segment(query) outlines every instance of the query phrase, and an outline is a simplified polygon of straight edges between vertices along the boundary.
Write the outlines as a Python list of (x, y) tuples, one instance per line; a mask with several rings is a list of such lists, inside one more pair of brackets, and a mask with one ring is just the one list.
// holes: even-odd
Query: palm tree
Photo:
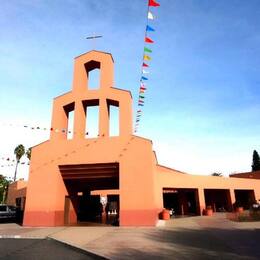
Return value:
[(21, 144), (19, 145), (15, 148), (14, 153), (16, 157), (16, 165), (14, 177), (14, 181), (16, 180), (17, 170), (17, 168), (21, 158), (25, 153), (25, 147)]
[(32, 148), (28, 148), (26, 152), (26, 155), (29, 161), (31, 160), (31, 154)]

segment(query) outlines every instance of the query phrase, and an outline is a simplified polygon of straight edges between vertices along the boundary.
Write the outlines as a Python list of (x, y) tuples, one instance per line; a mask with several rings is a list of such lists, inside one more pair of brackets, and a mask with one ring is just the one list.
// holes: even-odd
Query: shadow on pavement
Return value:
[(183, 229), (173, 230), (159, 229), (146, 232), (144, 238), (147, 242), (142, 245), (134, 247), (127, 246), (127, 241), (121, 241), (123, 245), (125, 242), (125, 246), (118, 247), (117, 251), (110, 252), (107, 256), (113, 259), (195, 259), (260, 259), (260, 249), (259, 245), (260, 237), (260, 229), (250, 230), (235, 230), (213, 229), (198, 230), (181, 228)]

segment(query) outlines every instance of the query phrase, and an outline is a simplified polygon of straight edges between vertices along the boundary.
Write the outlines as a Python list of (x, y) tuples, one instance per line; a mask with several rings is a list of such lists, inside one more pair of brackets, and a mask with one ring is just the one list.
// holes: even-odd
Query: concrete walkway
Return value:
[(156, 228), (134, 228), (112, 227), (66, 227), (44, 228), (27, 228), (18, 226), (14, 224), (0, 224), (0, 236), (9, 237), (15, 236), (18, 238), (43, 238), (48, 237), (110, 259), (205, 259), (260, 259), (260, 249), (259, 245), (260, 237), (260, 222), (239, 223), (230, 221), (225, 218), (225, 214), (216, 214), (212, 217), (194, 217), (174, 219), (167, 221), (164, 227)]

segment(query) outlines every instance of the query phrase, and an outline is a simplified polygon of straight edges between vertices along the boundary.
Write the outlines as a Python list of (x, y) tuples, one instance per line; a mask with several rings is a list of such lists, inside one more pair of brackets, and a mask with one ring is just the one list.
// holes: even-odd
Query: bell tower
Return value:
[[(72, 139), (83, 139), (87, 138), (86, 127), (87, 111), (87, 107), (94, 106), (99, 106), (99, 113), (98, 138), (103, 137), (109, 137), (110, 106), (116, 106), (119, 110), (119, 136), (127, 136), (132, 134), (132, 100), (130, 92), (114, 88), (114, 62), (111, 54), (97, 51), (91, 51), (75, 58), (72, 91), (65, 94), (54, 99), (52, 122), (52, 126), (51, 141), (56, 140), (67, 139), (68, 125), (68, 116), (70, 112), (74, 111), (73, 135)], [(97, 89), (89, 89), (89, 73), (95, 69), (100, 69), (100, 83)]]

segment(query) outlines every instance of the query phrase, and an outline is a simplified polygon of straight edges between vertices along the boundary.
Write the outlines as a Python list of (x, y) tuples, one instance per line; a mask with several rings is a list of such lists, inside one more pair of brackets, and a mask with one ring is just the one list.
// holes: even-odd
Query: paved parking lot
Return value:
[[(168, 221), (164, 227), (156, 228), (149, 227), (145, 228), (103, 227), (65, 227), (43, 228), (27, 228), (11, 224), (0, 225), (0, 237), (8, 237), (27, 238), (44, 238), (48, 237), (94, 254), (110, 259), (150, 259), (218, 259), (260, 259), (260, 249), (259, 245), (260, 237), (260, 222), (251, 222), (243, 223), (233, 222), (227, 219), (224, 213), (216, 214), (212, 217), (194, 217), (175, 219)], [(78, 256), (74, 254), (83, 252), (67, 251), (65, 259), (69, 259), (70, 254), (75, 257), (94, 257), (90, 255)], [(35, 244), (36, 249), (31, 250), (34, 256), (43, 251), (40, 245)], [(43, 248), (50, 242), (43, 240)], [(44, 259), (52, 259), (48, 253)], [(0, 245), (3, 245), (4, 238), (0, 240)], [(33, 258), (14, 258), (17, 259), (35, 259)], [(7, 249), (3, 246), (1, 252)], [(27, 252), (30, 253), (30, 245)], [(72, 258), (75, 259), (83, 259), (81, 258)]]

